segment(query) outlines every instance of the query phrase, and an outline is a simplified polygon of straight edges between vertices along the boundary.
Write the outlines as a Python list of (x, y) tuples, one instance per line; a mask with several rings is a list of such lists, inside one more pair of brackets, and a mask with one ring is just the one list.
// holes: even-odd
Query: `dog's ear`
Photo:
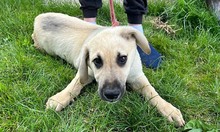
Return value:
[(88, 67), (87, 63), (89, 55), (89, 52), (87, 47), (84, 47), (82, 50), (80, 58), (80, 62), (78, 70), (79, 73), (80, 81), (81, 84), (85, 84), (88, 80)]
[(151, 53), (151, 51), (148, 40), (147, 39), (141, 32), (136, 29), (132, 28), (133, 27), (123, 26), (125, 27), (121, 27), (121, 31), (119, 32), (121, 32), (121, 36), (127, 39), (135, 38), (138, 46), (146, 53), (149, 54)]

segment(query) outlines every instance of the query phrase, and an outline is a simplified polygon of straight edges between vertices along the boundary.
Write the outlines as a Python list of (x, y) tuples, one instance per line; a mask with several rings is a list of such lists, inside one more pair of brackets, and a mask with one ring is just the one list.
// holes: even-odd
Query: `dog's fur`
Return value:
[(180, 110), (174, 107), (174, 106), (162, 99), (151, 85), (145, 76), (142, 70), (142, 66), (139, 54), (136, 48), (138, 44), (145, 53), (149, 54), (150, 50), (148, 42), (144, 35), (135, 29), (127, 26), (111, 27), (104, 27), (88, 23), (74, 17), (58, 13), (44, 13), (46, 14), (41, 14), (35, 18), (34, 27), (34, 32), (32, 35), (35, 47), (45, 51), (49, 54), (58, 56), (75, 66), (78, 70), (76, 76), (66, 88), (60, 92), (49, 98), (46, 104), (46, 108), (52, 108), (59, 111), (66, 107), (72, 100), (80, 94), (81, 89), (95, 79), (98, 84), (98, 93), (102, 99), (111, 102), (119, 100), (122, 96), (126, 88), (126, 83), (130, 84), (132, 88), (140, 93), (153, 105), (171, 122), (175, 121), (179, 127), (185, 124)]

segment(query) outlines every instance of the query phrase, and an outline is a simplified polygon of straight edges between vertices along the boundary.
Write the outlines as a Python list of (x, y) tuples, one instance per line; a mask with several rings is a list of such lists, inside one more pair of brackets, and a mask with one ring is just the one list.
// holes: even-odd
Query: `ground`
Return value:
[[(50, 56), (35, 49), (31, 37), (33, 30), (33, 22), (35, 17), (39, 14), (45, 12), (59, 12), (82, 18), (82, 13), (77, 5), (45, 3), (39, 0), (1, 0), (0, 3), (0, 131), (181, 131), (186, 130), (211, 131), (218, 131), (220, 128), (220, 80), (220, 30), (219, 23), (214, 15), (208, 9), (202, 0), (181, 0), (173, 1), (171, 0), (149, 1), (149, 8), (148, 15), (146, 15), (143, 23), (145, 35), (158, 51), (162, 53), (164, 57), (163, 62), (160, 68), (156, 70), (148, 69), (144, 67), (145, 74), (161, 96), (169, 102), (181, 110), (187, 125), (181, 128), (177, 128), (160, 115), (154, 107), (149, 105), (148, 101), (143, 99), (140, 95), (132, 91), (127, 92), (121, 101), (111, 104), (101, 100), (97, 93), (97, 84), (93, 83), (87, 86), (71, 105), (60, 112), (56, 112), (52, 110), (45, 110), (46, 99), (64, 88), (69, 83), (76, 73), (75, 69), (60, 58)], [(104, 6), (100, 11), (96, 22), (101, 25), (110, 26), (110, 19), (108, 6)], [(126, 16), (123, 9), (120, 5), (116, 5), (115, 8), (118, 19), (122, 25), (127, 25)], [(173, 32), (166, 32), (169, 26)]]

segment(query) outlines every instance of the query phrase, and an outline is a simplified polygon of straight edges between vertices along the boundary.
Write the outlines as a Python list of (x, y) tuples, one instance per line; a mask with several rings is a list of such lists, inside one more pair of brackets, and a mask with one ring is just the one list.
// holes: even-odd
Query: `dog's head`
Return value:
[(99, 94), (102, 99), (107, 101), (112, 102), (116, 101), (120, 99), (124, 93), (126, 88), (126, 81), (130, 71), (133, 62), (137, 54), (137, 48), (136, 50), (137, 44), (145, 53), (150, 54), (150, 48), (147, 40), (145, 36), (137, 30), (130, 27), (124, 26), (126, 27), (121, 27), (107, 28), (102, 30), (95, 35), (86, 42), (82, 50), (81, 59), (79, 67), (80, 81), (82, 84), (87, 82), (88, 76), (88, 68), (90, 68), (94, 75), (95, 79), (98, 83), (98, 90)]

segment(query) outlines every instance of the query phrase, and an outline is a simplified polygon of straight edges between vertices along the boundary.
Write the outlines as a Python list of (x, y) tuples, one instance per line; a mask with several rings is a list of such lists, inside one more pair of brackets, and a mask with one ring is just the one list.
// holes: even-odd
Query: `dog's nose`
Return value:
[(103, 92), (103, 96), (106, 101), (112, 102), (116, 101), (120, 98), (121, 94), (121, 90), (119, 89), (104, 89)]

